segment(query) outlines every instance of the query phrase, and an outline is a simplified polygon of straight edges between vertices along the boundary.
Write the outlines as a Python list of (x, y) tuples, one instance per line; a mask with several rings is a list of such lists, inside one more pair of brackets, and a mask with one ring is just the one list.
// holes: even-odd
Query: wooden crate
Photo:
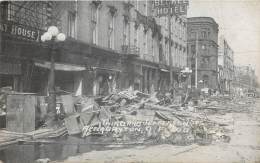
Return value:
[(37, 102), (35, 94), (21, 93), (19, 94), (12, 94), (7, 96), (7, 104), (6, 123), (6, 127), (8, 131), (18, 132), (22, 133), (34, 131), (35, 129), (35, 109)]

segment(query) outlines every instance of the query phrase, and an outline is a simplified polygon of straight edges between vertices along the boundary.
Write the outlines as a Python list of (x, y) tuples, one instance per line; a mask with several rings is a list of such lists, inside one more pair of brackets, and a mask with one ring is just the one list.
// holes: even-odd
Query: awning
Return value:
[(94, 70), (103, 71), (101, 70), (105, 71), (118, 72), (123, 72), (121, 70), (109, 68), (101, 67), (93, 67)]
[[(55, 64), (54, 68), (55, 66), (55, 70), (60, 71), (82, 71), (86, 70), (86, 67), (82, 66), (69, 64), (65, 63), (55, 63), (54, 66)], [(34, 62), (35, 66), (36, 66), (44, 68), (50, 69), (51, 65), (51, 62), (45, 61), (36, 61)]]

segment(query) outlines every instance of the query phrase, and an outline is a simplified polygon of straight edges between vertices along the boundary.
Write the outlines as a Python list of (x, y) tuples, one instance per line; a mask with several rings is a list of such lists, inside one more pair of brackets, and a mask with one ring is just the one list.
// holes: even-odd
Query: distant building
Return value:
[(224, 93), (231, 93), (232, 91), (232, 83), (234, 76), (234, 52), (223, 35), (219, 37), (219, 42), (218, 59), (218, 65), (221, 65), (223, 68), (223, 77), (219, 79), (220, 85), (221, 85), (221, 89), (220, 91)]
[(255, 70), (250, 66), (235, 66), (234, 69), (234, 76), (233, 85), (234, 89), (236, 92), (243, 91), (245, 93), (249, 91), (254, 90), (256, 89), (257, 79), (255, 72)]
[(222, 91), (224, 88), (224, 80), (223, 82), (224, 77), (224, 73), (223, 66), (222, 65), (218, 65), (218, 90), (221, 94), (222, 92)]
[[(191, 83), (194, 87), (197, 81), (198, 84), (198, 88), (207, 87), (213, 89), (218, 89), (218, 25), (213, 18), (207, 17), (192, 17), (188, 19), (188, 38), (187, 36), (188, 42), (188, 64), (192, 70)], [(197, 80), (195, 82), (196, 64), (196, 48), (197, 50)]]

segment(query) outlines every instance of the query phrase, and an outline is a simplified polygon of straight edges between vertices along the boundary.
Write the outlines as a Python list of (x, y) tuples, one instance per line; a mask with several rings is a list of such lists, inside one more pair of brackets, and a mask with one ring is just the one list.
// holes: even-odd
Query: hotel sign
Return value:
[(189, 4), (189, 1), (187, 0), (154, 0), (154, 2), (153, 3), (156, 14), (156, 16), (160, 16), (159, 17), (163, 16), (174, 15), (186, 15), (187, 13), (187, 8)]
[(40, 30), (27, 26), (19, 24), (9, 21), (0, 21), (0, 32), (6, 33), (17, 37), (20, 38), (33, 41), (39, 41), (40, 34)]

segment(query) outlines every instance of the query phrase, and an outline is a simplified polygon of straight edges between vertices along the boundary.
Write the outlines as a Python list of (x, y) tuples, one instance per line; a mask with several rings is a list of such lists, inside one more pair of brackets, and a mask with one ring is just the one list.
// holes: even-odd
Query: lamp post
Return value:
[(197, 90), (198, 86), (198, 32), (196, 32), (196, 46), (195, 61), (195, 87)]
[(54, 57), (56, 48), (55, 47), (55, 43), (65, 41), (66, 38), (65, 34), (59, 32), (58, 28), (55, 26), (50, 26), (47, 31), (41, 37), (41, 41), (50, 44), (51, 48), (50, 49), (51, 61), (49, 78), (48, 85), (48, 91), (49, 95), (48, 104), (48, 113), (49, 113), (51, 117), (50, 118), (56, 114), (56, 104), (55, 85), (55, 64)]
[[(172, 61), (172, 54), (171, 49), (172, 51), (171, 46), (171, 41), (172, 43), (171, 36), (171, 20), (172, 16), (170, 12), (168, 14), (168, 23), (169, 37), (169, 42), (168, 40), (169, 48), (169, 59), (170, 73), (170, 89), (174, 88), (173, 87), (173, 76), (172, 72), (173, 74)], [(171, 9), (169, 5), (169, 10)]]

